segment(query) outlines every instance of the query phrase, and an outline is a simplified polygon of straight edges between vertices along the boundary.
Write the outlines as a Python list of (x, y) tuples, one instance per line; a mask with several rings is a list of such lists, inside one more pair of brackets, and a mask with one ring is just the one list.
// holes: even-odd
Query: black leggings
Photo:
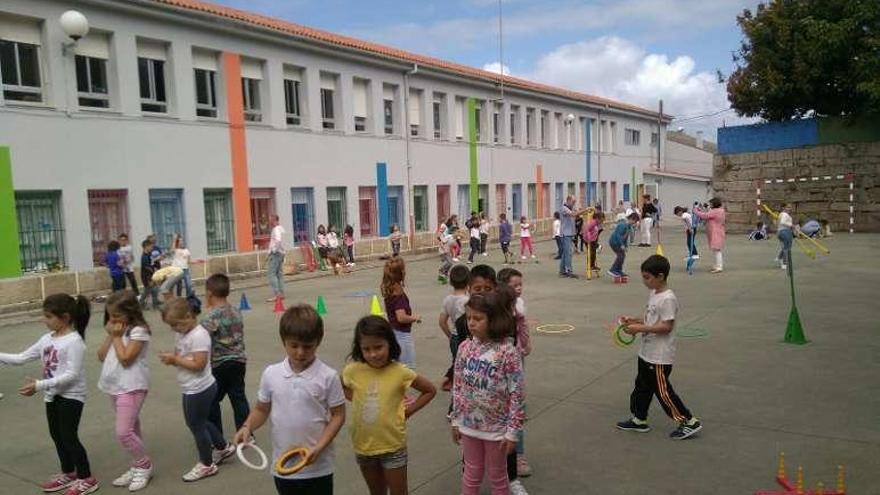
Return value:
[(78, 438), (78, 429), (84, 405), (82, 401), (55, 396), (52, 402), (46, 402), (46, 413), (50, 435), (55, 445), (63, 473), (76, 473), (77, 478), (84, 479), (91, 477), (90, 467), (86, 451)]

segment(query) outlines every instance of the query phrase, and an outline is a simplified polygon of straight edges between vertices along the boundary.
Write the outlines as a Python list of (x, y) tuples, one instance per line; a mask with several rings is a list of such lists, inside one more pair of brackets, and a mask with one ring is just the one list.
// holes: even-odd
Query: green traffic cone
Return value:
[(326, 308), (326, 304), (324, 299), (323, 296), (318, 295), (316, 306), (316, 311), (320, 316), (324, 316), (328, 313)]
[(786, 343), (801, 345), (806, 344), (808, 341), (805, 336), (803, 328), (800, 319), (796, 303), (794, 283), (793, 280), (793, 267), (791, 255), (791, 251), (787, 252), (788, 272), (790, 281), (791, 299), (791, 309), (789, 317), (783, 342)]
[(783, 342), (787, 343), (801, 345), (807, 343), (808, 341), (805, 336), (804, 333), (796, 306), (793, 306), (790, 313)]

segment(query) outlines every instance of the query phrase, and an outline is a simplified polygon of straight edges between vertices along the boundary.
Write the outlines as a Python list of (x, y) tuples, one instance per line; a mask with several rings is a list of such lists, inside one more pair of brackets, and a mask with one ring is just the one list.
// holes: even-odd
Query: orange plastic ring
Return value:
[[(275, 464), (275, 470), (279, 475), (288, 476), (296, 473), (305, 467), (310, 451), (304, 447), (294, 447), (287, 451), (278, 458)], [(292, 466), (286, 467), (287, 462), (298, 455), (301, 456), (301, 460)]]

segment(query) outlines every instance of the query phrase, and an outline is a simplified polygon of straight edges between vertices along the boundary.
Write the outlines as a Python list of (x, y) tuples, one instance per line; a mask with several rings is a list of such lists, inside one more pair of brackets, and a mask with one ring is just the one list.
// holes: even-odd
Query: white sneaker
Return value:
[(200, 480), (207, 477), (215, 475), (218, 471), (218, 467), (214, 464), (207, 466), (199, 462), (187, 473), (182, 476), (183, 480), (187, 482), (192, 482)]
[(536, 255), (532, 254), (531, 257), (533, 259), (537, 258), (536, 257)]
[(697, 254), (696, 254), (692, 256), (693, 259), (698, 260), (700, 259), (700, 256)]
[(225, 448), (221, 449), (213, 449), (212, 454), (212, 460), (215, 465), (220, 464), (226, 459), (230, 457), (235, 454), (236, 450), (236, 446), (233, 444), (228, 442)]
[(528, 495), (528, 492), (519, 480), (514, 480), (516, 481), (511, 482), (509, 486), (511, 495)]
[(452, 260), (453, 262), (457, 263), (461, 260), (457, 257), (453, 257)]
[(787, 270), (787, 265), (785, 264), (781, 264), (780, 267), (783, 270)]
[(112, 485), (116, 487), (126, 487), (130, 485), (132, 481), (133, 477), (133, 469), (135, 468), (130, 468), (130, 469), (112, 481)]
[(526, 256), (522, 255), (521, 258), (522, 260), (526, 260), (527, 259)]
[(152, 476), (152, 466), (148, 468), (133, 468), (130, 470), (131, 476), (131, 482), (128, 487), (129, 491), (133, 492), (141, 490), (147, 486)]
[(482, 256), (488, 256), (490, 255), (486, 252), (482, 253)]

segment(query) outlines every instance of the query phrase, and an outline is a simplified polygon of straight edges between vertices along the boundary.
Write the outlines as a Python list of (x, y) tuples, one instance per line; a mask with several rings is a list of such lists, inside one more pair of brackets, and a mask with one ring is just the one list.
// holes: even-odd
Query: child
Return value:
[(552, 225), (553, 233), (553, 237), (557, 248), (557, 252), (553, 259), (557, 260), (561, 259), (563, 246), (562, 247), (561, 222), (560, 212), (556, 211), (552, 214), (554, 219)]
[(512, 256), (509, 249), (510, 243), (512, 239), (512, 225), (508, 222), (505, 212), (499, 215), (499, 240), (502, 251), (504, 255), (504, 264), (510, 264)]
[(398, 224), (393, 224), (391, 228), (390, 237), (390, 241), (392, 249), (392, 256), (399, 256), (400, 252), (402, 235), (399, 228)]
[(782, 207), (777, 219), (777, 237), (780, 242), (780, 247), (776, 259), (779, 263), (781, 269), (787, 270), (787, 263), (790, 259), (791, 248), (794, 236), (793, 229), (794, 229), (793, 220), (791, 216), (791, 205), (786, 202)]
[(536, 258), (532, 245), (531, 234), (531, 226), (525, 216), (521, 216), (520, 221), (520, 245), (521, 261), (526, 259), (525, 253), (527, 249), (532, 259)]
[(438, 236), (439, 247), (438, 250), (441, 256), (441, 263), (438, 272), (438, 282), (441, 284), (446, 284), (449, 271), (453, 264), (451, 250), (454, 243), (454, 238), (451, 232), (451, 225), (447, 223), (448, 224), (442, 224)]
[(651, 247), (651, 229), (653, 226), (654, 219), (657, 213), (657, 208), (651, 201), (651, 195), (643, 195), (643, 204), (642, 204), (640, 225), (641, 231), (641, 242), (637, 245), (640, 247)]
[(129, 291), (119, 291), (110, 295), (106, 302), (105, 311), (108, 320), (105, 326), (107, 336), (98, 351), (98, 359), (103, 363), (98, 388), (110, 396), (115, 415), (115, 429), (117, 440), (130, 456), (130, 468), (111, 483), (117, 487), (127, 487), (129, 491), (137, 491), (146, 487), (152, 475), (152, 462), (145, 449), (142, 437), (139, 416), (149, 389), (150, 377), (148, 362), (148, 350), (151, 334), (135, 294)]
[(715, 264), (711, 272), (716, 274), (723, 272), (723, 256), (722, 252), (725, 246), (726, 234), (725, 224), (726, 214), (720, 199), (716, 197), (709, 200), (710, 210), (695, 209), (694, 214), (702, 220), (706, 221), (706, 230), (710, 248), (715, 253)]
[[(401, 349), (389, 322), (382, 317), (371, 315), (360, 318), (355, 328), (350, 361), (343, 370), (342, 379), (346, 399), (352, 401), (353, 417), (351, 428), (352, 441), (358, 463), (370, 493), (374, 495), (404, 495), (408, 493), (407, 476), (406, 420), (430, 402), (436, 394), (435, 386), (428, 380), (397, 360), (401, 355)], [(409, 387), (419, 392), (419, 396), (411, 401), (403, 401)]]
[(317, 227), (316, 244), (321, 261), (321, 270), (327, 270), (327, 259), (329, 252), (329, 246), (327, 234), (324, 224), (322, 224)]
[(125, 286), (125, 279), (123, 266), (123, 262), (118, 252), (120, 248), (120, 243), (114, 240), (108, 243), (107, 250), (105, 257), (105, 264), (107, 265), (111, 278), (112, 291), (124, 290)]
[(748, 236), (748, 239), (752, 241), (759, 241), (767, 239), (767, 230), (766, 226), (764, 222), (757, 222), (755, 230), (751, 231)]
[(88, 300), (80, 295), (75, 297), (65, 294), (52, 294), (43, 301), (44, 322), (50, 333), (45, 334), (33, 345), (20, 354), (0, 353), (0, 364), (20, 365), (38, 359), (43, 360), (42, 379), (36, 380), (28, 379), (18, 392), (24, 396), (32, 396), (37, 392), (43, 392), (50, 435), (55, 445), (61, 466), (61, 472), (39, 486), (45, 493), (65, 490), (65, 495), (84, 495), (98, 490), (100, 485), (91, 473), (87, 452), (79, 440), (78, 431), (87, 391), (86, 378), (83, 362), (85, 350), (84, 334), (90, 318), (90, 306)]
[(340, 248), (339, 240), (335, 225), (329, 223), (327, 230), (327, 243), (329, 251), (327, 252), (336, 255)]
[[(523, 360), (523, 375), (525, 357), (529, 355), (532, 349), (526, 315), (526, 306), (522, 296), (523, 290), (523, 276), (521, 272), (512, 268), (506, 268), (498, 271), (498, 281), (500, 285), (505, 285), (511, 288), (516, 296), (514, 314), (516, 325), (516, 332), (514, 336), (514, 343)], [(516, 452), (508, 457), (508, 477), (513, 480), (516, 476), (523, 477), (531, 476), (532, 472), (531, 468), (524, 453), (524, 426), (518, 434)], [(526, 405), (523, 401), (523, 413), (525, 416)], [(512, 471), (515, 476), (511, 475)]]
[[(208, 311), (200, 323), (211, 335), (212, 344), (211, 357), (211, 372), (216, 381), (217, 391), (208, 419), (223, 436), (221, 405), (224, 396), (228, 396), (233, 412), (236, 429), (240, 428), (250, 413), (247, 397), (245, 391), (246, 358), (242, 316), (238, 309), (229, 304), (230, 280), (225, 274), (213, 274), (206, 280), (205, 288)], [(221, 463), (226, 457), (217, 456), (213, 459), (215, 464)], [(215, 451), (215, 454), (225, 454), (225, 451)]]
[(346, 225), (343, 234), (343, 242), (345, 246), (348, 260), (347, 266), (351, 267), (355, 266), (355, 263), (353, 255), (354, 241), (354, 228), (350, 225)]
[(624, 277), (628, 276), (623, 272), (623, 266), (625, 259), (626, 252), (625, 251), (631, 231), (631, 227), (639, 221), (639, 217), (638, 213), (632, 212), (627, 216), (625, 221), (623, 220), (619, 221), (609, 239), (609, 245), (614, 252), (616, 256), (615, 260), (608, 272), (613, 277)]
[(308, 465), (294, 475), (282, 476), (273, 470), (274, 481), (278, 495), (312, 494), (317, 495), (333, 495), (334, 450), (332, 443), (345, 421), (345, 401), (341, 382), (336, 371), (317, 358), (316, 354), (324, 335), (323, 321), (313, 307), (306, 305), (296, 305), (287, 309), (281, 319), (279, 326), (280, 338), (287, 357), (279, 363), (269, 365), (263, 372), (260, 382), (257, 401), (247, 419), (235, 435), (235, 444), (250, 441), (252, 435), (269, 419), (272, 425), (271, 434), (273, 449), (272, 459), (277, 459), (292, 446), (305, 446), (309, 448)]
[(178, 234), (175, 237), (172, 247), (172, 266), (180, 268), (183, 272), (182, 278), (176, 285), (176, 294), (179, 298), (182, 293), (182, 288), (185, 288), (186, 298), (194, 295), (189, 266), (191, 258), (191, 253), (186, 247), (182, 236)]
[(154, 262), (152, 258), (152, 254), (153, 246), (150, 240), (147, 239), (142, 242), (142, 252), (140, 266), (141, 280), (144, 288), (144, 292), (141, 296), (140, 301), (141, 306), (146, 309), (146, 303), (148, 295), (151, 297), (152, 309), (156, 309), (159, 307), (158, 292), (158, 287), (152, 281), (152, 277), (157, 268), (154, 267)]
[[(465, 312), (465, 305), (469, 297), (468, 292), (468, 287), (470, 280), (470, 272), (465, 266), (456, 265), (449, 272), (453, 292), (445, 297), (442, 303), (438, 321), (438, 325), (448, 339), (453, 364), (461, 341), (454, 324)], [(450, 392), (452, 384), (452, 374), (448, 373), (444, 378), (441, 389)]]
[(593, 215), (590, 221), (585, 224), (583, 229), (579, 231), (582, 239), (585, 238), (588, 245), (587, 247), (590, 251), (590, 269), (593, 271), (598, 271), (597, 257), (599, 244), (599, 236), (602, 230), (602, 225), (605, 219), (605, 214), (601, 211), (596, 211)]
[(481, 249), (480, 228), (480, 220), (474, 212), (468, 223), (470, 239), (469, 245), (470, 247), (470, 253), (468, 259), (467, 264), (473, 264), (473, 259), (475, 255), (480, 253)]
[(484, 256), (488, 256), (487, 246), (490, 229), (490, 224), (486, 216), (485, 212), (481, 212), (479, 220), (480, 242), (481, 254)]
[(673, 211), (674, 215), (680, 217), (685, 228), (686, 232), (686, 245), (688, 252), (685, 261), (692, 257), (695, 260), (699, 259), (698, 250), (696, 244), (696, 240), (694, 236), (694, 220), (692, 214), (688, 212), (688, 208), (679, 206), (676, 206)]
[(217, 385), (210, 368), (211, 337), (208, 331), (197, 322), (196, 315), (185, 299), (175, 298), (165, 303), (162, 313), (162, 318), (176, 334), (175, 352), (160, 352), (159, 357), (163, 364), (177, 368), (177, 380), (182, 390), (183, 409), (185, 421), (194, 438), (199, 456), (199, 461), (190, 471), (183, 475), (183, 481), (192, 482), (217, 474), (218, 470), (214, 457), (213, 449), (221, 451), (218, 456), (227, 457), (235, 452), (235, 445), (226, 442), (218, 429), (208, 420), (217, 392)]
[(395, 257), (385, 262), (381, 290), (385, 304), (387, 316), (401, 349), (400, 361), (413, 369), (415, 368), (415, 349), (411, 334), (412, 328), (412, 323), (420, 322), (420, 316), (412, 313), (409, 299), (404, 290), (405, 266), (403, 259), (399, 257)]
[(453, 406), (451, 414), (453, 442), (462, 446), (464, 461), (461, 490), (464, 495), (478, 495), (483, 475), (487, 470), (492, 495), (506, 495), (511, 493), (506, 467), (507, 455), (514, 451), (518, 433), (523, 423), (523, 383), (521, 357), (509, 338), (514, 331), (515, 325), (512, 311), (513, 295), (509, 288), (503, 288), (495, 292), (471, 295), (466, 307), (468, 328), (472, 337), (460, 345), (455, 365), (453, 392)]
[(656, 395), (665, 413), (678, 423), (678, 427), (668, 435), (674, 440), (686, 439), (702, 429), (702, 424), (685, 406), (673, 388), (669, 380), (675, 355), (675, 341), (673, 332), (679, 305), (675, 295), (667, 285), (670, 265), (667, 259), (659, 255), (651, 255), (641, 265), (642, 278), (645, 286), (651, 290), (644, 319), (625, 317), (620, 318), (625, 332), (632, 335), (641, 333), (641, 343), (638, 360), (638, 371), (634, 389), (630, 397), (631, 419), (617, 423), (617, 428), (625, 431), (646, 432), (651, 431), (647, 421), (649, 407), (654, 395)]
[(134, 273), (134, 267), (133, 263), (134, 257), (133, 252), (133, 248), (130, 244), (128, 234), (120, 233), (117, 238), (120, 245), (118, 252), (123, 269), (124, 275), (130, 285), (135, 296), (139, 296), (139, 292)]
[(578, 215), (575, 219), (574, 226), (575, 224), (575, 234), (572, 239), (574, 252), (583, 252), (585, 247), (586, 242), (583, 233), (584, 219), (582, 215)]

